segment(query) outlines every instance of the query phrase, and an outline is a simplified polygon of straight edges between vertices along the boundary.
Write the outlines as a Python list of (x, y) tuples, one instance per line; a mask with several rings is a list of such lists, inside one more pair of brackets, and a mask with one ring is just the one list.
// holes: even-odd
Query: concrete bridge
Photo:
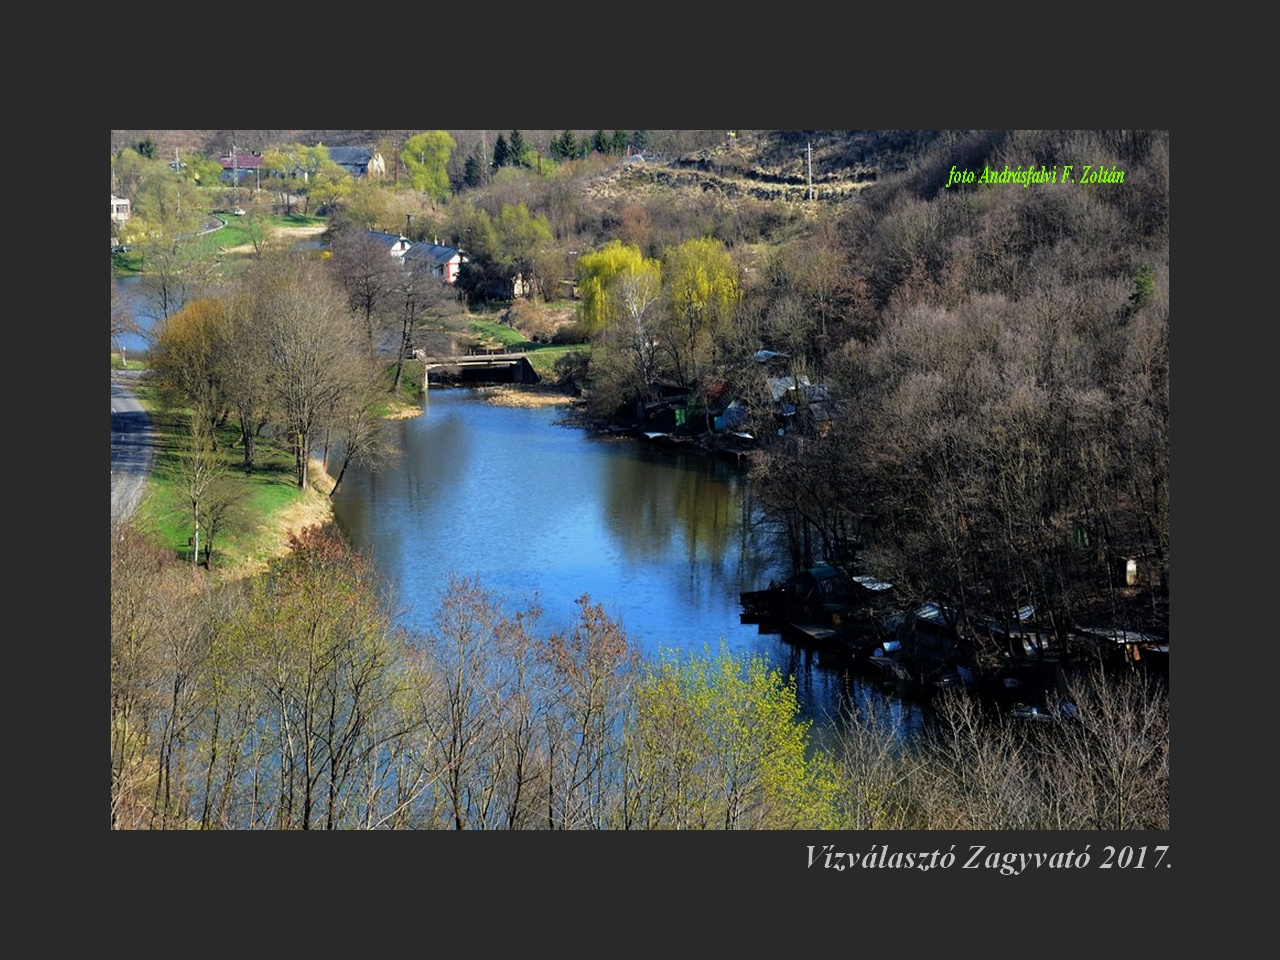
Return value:
[(437, 384), (502, 383), (533, 384), (539, 382), (540, 378), (524, 352), (480, 352), (464, 355), (439, 357), (429, 356), (419, 349), (413, 351), (413, 356), (425, 364), (424, 389), (434, 380)]

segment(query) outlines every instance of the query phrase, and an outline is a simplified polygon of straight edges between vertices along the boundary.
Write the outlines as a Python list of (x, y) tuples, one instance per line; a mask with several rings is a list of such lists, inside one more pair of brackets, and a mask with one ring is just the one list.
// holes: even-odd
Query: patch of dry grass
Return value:
[(239, 579), (265, 572), (271, 561), (286, 555), (290, 549), (290, 535), (295, 535), (312, 526), (326, 524), (333, 519), (333, 506), (329, 494), (333, 489), (335, 482), (318, 459), (310, 460), (309, 487), (295, 503), (264, 520), (256, 532), (252, 545), (234, 563), (219, 569), (219, 574), (227, 579)]
[(539, 407), (569, 405), (574, 399), (565, 393), (545, 388), (533, 387), (519, 387), (495, 386), (482, 389), (483, 398), (488, 402), (497, 405), (516, 407)]

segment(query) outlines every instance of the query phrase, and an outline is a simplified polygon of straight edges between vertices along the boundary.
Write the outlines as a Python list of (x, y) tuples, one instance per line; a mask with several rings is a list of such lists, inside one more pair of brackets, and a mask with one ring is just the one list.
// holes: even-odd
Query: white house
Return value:
[(131, 202), (126, 198), (120, 198), (112, 194), (111, 197), (111, 221), (114, 223), (120, 223), (128, 220), (131, 216)]
[(386, 246), (391, 255), (399, 261), (403, 258), (412, 245), (411, 241), (402, 235), (384, 233), (368, 230), (369, 236)]

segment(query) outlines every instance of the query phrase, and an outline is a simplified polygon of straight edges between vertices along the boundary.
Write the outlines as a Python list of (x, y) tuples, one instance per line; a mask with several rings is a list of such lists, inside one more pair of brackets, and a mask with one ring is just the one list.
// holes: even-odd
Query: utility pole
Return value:
[(812, 168), (812, 152), (811, 141), (807, 141), (807, 148), (808, 182), (808, 198), (811, 202), (814, 197), (813, 191)]

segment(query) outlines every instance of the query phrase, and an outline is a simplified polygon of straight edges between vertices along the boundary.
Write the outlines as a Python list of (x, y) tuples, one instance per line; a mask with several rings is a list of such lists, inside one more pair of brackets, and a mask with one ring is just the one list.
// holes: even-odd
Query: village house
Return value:
[(417, 264), (426, 266), (446, 283), (452, 285), (456, 283), (459, 267), (467, 260), (458, 249), (434, 243), (421, 242), (412, 244), (402, 255), (405, 264)]
[(403, 258), (412, 245), (411, 241), (403, 235), (386, 233), (370, 230), (368, 235), (386, 247), (391, 255), (399, 261)]
[(218, 157), (218, 161), (223, 171), (221, 180), (239, 185), (251, 173), (255, 179), (255, 185), (260, 185), (263, 158), (260, 153), (240, 151)]
[(365, 147), (328, 147), (327, 151), (330, 160), (335, 163), (355, 179), (360, 180), (367, 176), (377, 178), (385, 177), (386, 167), (384, 159), (380, 153)]

